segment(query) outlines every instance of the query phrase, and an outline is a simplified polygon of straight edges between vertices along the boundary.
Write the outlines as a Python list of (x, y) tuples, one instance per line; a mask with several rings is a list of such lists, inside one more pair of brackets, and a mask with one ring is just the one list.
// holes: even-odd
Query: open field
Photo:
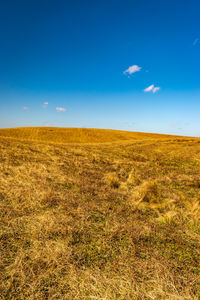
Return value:
[(62, 128), (18, 128), (0, 130), (0, 289), (1, 299), (149, 299), (200, 299), (200, 139), (183, 137), (106, 130)]
[(156, 134), (135, 132), (114, 130), (95, 129), (79, 128), (68, 128), (30, 127), (26, 127), (23, 128), (0, 129), (0, 137), (5, 137), (15, 139), (43, 142), (58, 143), (106, 143), (124, 141), (132, 141), (136, 140), (157, 138), (162, 139), (168, 139), (172, 137), (169, 135)]

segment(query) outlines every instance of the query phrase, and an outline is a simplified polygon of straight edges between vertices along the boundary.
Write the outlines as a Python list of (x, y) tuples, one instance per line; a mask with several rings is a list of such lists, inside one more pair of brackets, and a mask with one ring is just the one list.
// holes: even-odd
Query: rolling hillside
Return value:
[(193, 138), (109, 130), (60, 128), (17, 128), (0, 130), (0, 291), (1, 299), (158, 299), (200, 299), (200, 139)]
[(0, 137), (6, 137), (24, 140), (36, 141), (41, 142), (64, 143), (98, 143), (113, 142), (138, 140), (149, 139), (161, 139), (182, 138), (182, 137), (158, 134), (146, 133), (135, 132), (114, 130), (100, 129), (74, 128), (37, 127), (32, 127), (26, 128), (22, 128), (0, 129)]

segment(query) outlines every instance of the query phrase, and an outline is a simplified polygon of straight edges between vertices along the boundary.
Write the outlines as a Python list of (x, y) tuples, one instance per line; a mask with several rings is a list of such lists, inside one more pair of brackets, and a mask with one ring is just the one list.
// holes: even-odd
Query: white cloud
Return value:
[(49, 103), (48, 102), (44, 102), (43, 104), (43, 108), (46, 108), (47, 107)]
[(50, 122), (47, 122), (43, 124), (43, 126), (48, 127), (50, 127), (51, 123), (50, 125)]
[(155, 93), (160, 90), (160, 87), (154, 87), (153, 89), (153, 93)]
[(155, 87), (154, 85), (150, 85), (150, 86), (144, 89), (144, 92), (151, 92), (155, 93), (160, 90), (160, 87)]
[(150, 85), (150, 86), (144, 89), (144, 92), (148, 92), (153, 91), (154, 87), (154, 85)]
[(193, 46), (196, 46), (199, 42), (199, 38), (196, 38), (193, 43)]
[(27, 111), (29, 109), (26, 105), (25, 107), (24, 105), (23, 110)]
[(131, 66), (126, 70), (123, 72), (123, 74), (127, 74), (132, 75), (132, 74), (141, 70), (141, 69), (142, 68), (137, 65), (133, 65)]
[(171, 123), (170, 126), (174, 128), (175, 127), (177, 127), (177, 124), (175, 123)]
[(66, 109), (62, 107), (56, 107), (56, 111), (59, 112), (66, 112)]

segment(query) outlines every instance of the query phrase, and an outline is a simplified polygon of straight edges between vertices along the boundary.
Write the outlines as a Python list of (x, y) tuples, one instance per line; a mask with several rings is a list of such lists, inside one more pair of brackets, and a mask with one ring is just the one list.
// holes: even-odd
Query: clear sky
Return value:
[(0, 127), (37, 126), (82, 127), (105, 128), (186, 135), (200, 136), (200, 0), (56, 0), (7, 0), (0, 2)]

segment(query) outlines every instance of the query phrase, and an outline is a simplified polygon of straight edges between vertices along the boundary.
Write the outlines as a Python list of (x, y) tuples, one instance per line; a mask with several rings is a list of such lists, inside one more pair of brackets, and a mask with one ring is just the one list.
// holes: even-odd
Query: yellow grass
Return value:
[(127, 131), (111, 130), (98, 129), (76, 128), (72, 128), (38, 127), (22, 127), (22, 128), (0, 129), (0, 137), (6, 137), (24, 140), (32, 140), (40, 142), (63, 143), (97, 143), (114, 142), (134, 140), (149, 139), (155, 138), (164, 139), (171, 138), (171, 135), (154, 134), (134, 132)]
[(200, 139), (193, 138), (107, 130), (64, 128), (17, 128), (0, 130), (0, 291), (1, 299), (196, 299), (200, 299)]

